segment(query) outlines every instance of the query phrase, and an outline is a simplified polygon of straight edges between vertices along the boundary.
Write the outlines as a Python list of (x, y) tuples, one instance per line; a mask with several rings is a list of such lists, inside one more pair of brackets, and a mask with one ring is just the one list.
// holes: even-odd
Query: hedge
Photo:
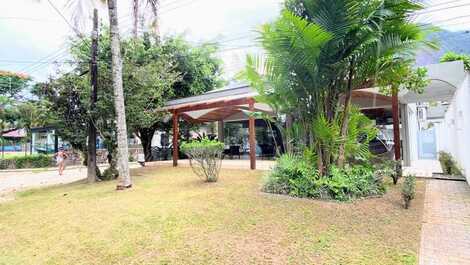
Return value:
[(52, 156), (44, 155), (30, 155), (26, 156), (20, 156), (12, 158), (2, 159), (0, 159), (0, 169), (13, 169), (34, 168), (40, 168), (49, 167), (54, 165), (54, 162)]

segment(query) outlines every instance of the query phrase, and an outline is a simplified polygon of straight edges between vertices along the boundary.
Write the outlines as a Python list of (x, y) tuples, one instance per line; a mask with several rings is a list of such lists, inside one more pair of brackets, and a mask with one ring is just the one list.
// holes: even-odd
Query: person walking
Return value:
[(66, 159), (68, 156), (64, 149), (61, 147), (57, 153), (55, 154), (56, 158), (56, 163), (58, 167), (59, 175), (62, 176), (63, 174), (64, 168), (65, 170), (65, 165)]

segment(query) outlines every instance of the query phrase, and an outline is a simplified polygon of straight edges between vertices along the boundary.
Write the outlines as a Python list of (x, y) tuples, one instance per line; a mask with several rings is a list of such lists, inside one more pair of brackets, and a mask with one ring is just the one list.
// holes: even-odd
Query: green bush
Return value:
[(362, 197), (381, 195), (385, 192), (385, 187), (383, 183), (383, 178), (374, 171), (372, 167), (361, 165), (354, 165), (352, 166), (348, 166), (342, 169), (332, 167), (330, 171), (330, 178), (325, 181), (325, 184), (329, 191), (332, 198), (337, 200), (344, 201)]
[(216, 140), (211, 140), (205, 137), (200, 140), (182, 143), (181, 147), (181, 151), (185, 153), (188, 157), (190, 162), (191, 167), (196, 175), (202, 179), (207, 182), (216, 182), (219, 175), (223, 151), (224, 149), (224, 144)]
[(409, 175), (405, 177), (405, 180), (402, 189), (402, 196), (404, 200), (404, 205), (405, 209), (408, 209), (411, 201), (412, 200), (415, 198), (416, 181), (416, 177), (413, 175)]
[(34, 168), (40, 168), (49, 167), (53, 165), (53, 160), (51, 156), (45, 155), (30, 155), (26, 156), (20, 156), (12, 158), (4, 159), (0, 160), (0, 169), (13, 169)]
[(440, 150), (439, 155), (439, 161), (441, 165), (444, 174), (451, 175), (457, 175), (461, 177), (462, 173), (457, 163), (450, 153), (445, 152)]
[(316, 169), (309, 167), (307, 162), (306, 162), (298, 156), (290, 154), (284, 154), (279, 157), (275, 166), (270, 174), (266, 176), (263, 187), (263, 191), (270, 193), (283, 194), (288, 194), (299, 197), (314, 197), (310, 192), (316, 188), (313, 186), (315, 182), (315, 177), (319, 178)]
[(100, 177), (101, 180), (106, 181), (112, 180), (116, 179), (119, 175), (119, 173), (116, 167), (112, 166), (104, 170), (103, 174)]
[(348, 166), (342, 169), (331, 166), (329, 176), (324, 177), (320, 177), (316, 169), (302, 157), (294, 155), (285, 154), (278, 158), (276, 165), (264, 181), (263, 191), (271, 193), (291, 195), (297, 197), (317, 198), (324, 199), (332, 199), (341, 201), (345, 201), (357, 198), (378, 195), (382, 195), (385, 191), (385, 187), (383, 183), (381, 175), (377, 175), (372, 167), (358, 165)]

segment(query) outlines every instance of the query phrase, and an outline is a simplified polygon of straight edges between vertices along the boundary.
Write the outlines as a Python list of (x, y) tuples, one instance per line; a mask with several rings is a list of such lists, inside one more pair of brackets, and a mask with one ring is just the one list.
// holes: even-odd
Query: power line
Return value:
[(75, 33), (76, 33), (81, 39), (82, 35), (79, 30), (74, 27), (62, 13), (51, 1), (52, 0), (47, 0), (49, 4), (62, 18), (66, 23), (74, 32)]
[(451, 0), (453, 1), (449, 1), (436, 4), (431, 5), (426, 8), (432, 8), (436, 7), (450, 4), (462, 1), (464, 0)]
[(470, 3), (465, 3), (467, 4), (464, 4), (453, 6), (436, 9), (426, 10), (419, 11), (414, 14), (419, 15), (427, 14), (435, 12), (443, 11), (447, 10), (461, 7), (470, 6)]

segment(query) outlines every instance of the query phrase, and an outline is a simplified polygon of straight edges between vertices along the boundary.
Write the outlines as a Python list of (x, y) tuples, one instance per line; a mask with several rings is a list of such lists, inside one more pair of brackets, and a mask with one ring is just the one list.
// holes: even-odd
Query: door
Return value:
[(432, 160), (438, 159), (437, 158), (436, 137), (436, 130), (434, 126), (432, 127), (427, 129), (423, 129), (418, 131), (418, 149), (419, 159)]

